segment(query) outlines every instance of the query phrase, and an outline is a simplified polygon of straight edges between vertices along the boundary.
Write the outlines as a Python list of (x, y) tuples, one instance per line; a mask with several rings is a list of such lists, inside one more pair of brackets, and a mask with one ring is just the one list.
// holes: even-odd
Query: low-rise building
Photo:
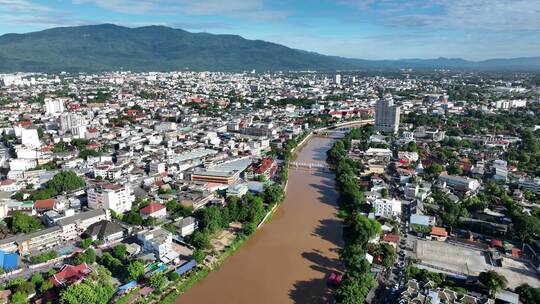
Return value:
[(164, 219), (167, 215), (166, 211), (166, 207), (164, 205), (156, 203), (150, 203), (150, 204), (141, 209), (140, 210), (141, 217), (144, 219), (151, 217), (158, 219)]
[(401, 215), (401, 210), (402, 202), (398, 200), (394, 199), (376, 199), (372, 204), (375, 209), (375, 216), (379, 216), (389, 218), (393, 218), (398, 216)]
[(104, 242), (105, 244), (115, 242), (121, 240), (124, 236), (126, 231), (123, 227), (116, 223), (108, 220), (103, 220), (89, 226), (84, 233), (88, 237), (94, 241), (99, 240)]
[(472, 178), (454, 175), (441, 174), (439, 177), (439, 182), (443, 182), (449, 187), (457, 191), (464, 192), (473, 192), (477, 191), (480, 186), (478, 180)]
[(137, 234), (138, 240), (142, 243), (144, 250), (155, 254), (156, 257), (166, 263), (167, 263), (177, 258), (180, 255), (172, 248), (172, 234), (168, 231), (162, 228), (153, 228), (155, 229), (142, 231)]

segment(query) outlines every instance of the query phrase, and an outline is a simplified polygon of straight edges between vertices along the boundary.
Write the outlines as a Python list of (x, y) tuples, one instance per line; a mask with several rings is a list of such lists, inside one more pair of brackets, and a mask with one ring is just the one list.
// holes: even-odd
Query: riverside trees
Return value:
[(328, 161), (336, 167), (336, 184), (340, 197), (338, 202), (340, 211), (344, 218), (343, 228), (344, 246), (341, 252), (341, 257), (347, 270), (347, 275), (335, 293), (335, 298), (338, 303), (348, 304), (357, 303), (363, 303), (370, 290), (376, 285), (375, 279), (370, 270), (370, 265), (366, 258), (368, 241), (380, 233), (381, 226), (377, 221), (369, 219), (360, 212), (368, 211), (369, 207), (365, 202), (363, 192), (359, 189), (356, 178), (356, 174), (362, 164), (354, 161), (346, 156), (352, 145), (352, 139), (359, 139), (365, 142), (373, 132), (373, 126), (365, 126), (361, 128), (353, 130), (342, 139), (337, 141), (333, 147), (328, 151)]

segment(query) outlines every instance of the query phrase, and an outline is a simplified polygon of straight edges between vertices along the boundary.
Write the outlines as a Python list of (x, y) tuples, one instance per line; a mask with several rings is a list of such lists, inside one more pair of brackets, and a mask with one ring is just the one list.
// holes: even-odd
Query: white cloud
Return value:
[(499, 31), (531, 31), (540, 30), (540, 0), (433, 0), (421, 1), (417, 0), (405, 2), (398, 0), (342, 0), (340, 3), (354, 6), (363, 11), (381, 14), (381, 21), (394, 26), (419, 27), (426, 27), (436, 29), (465, 29)]
[(246, 18), (263, 21), (283, 19), (289, 15), (288, 11), (268, 9), (263, 0), (164, 0), (73, 0), (74, 4), (92, 3), (100, 7), (113, 11), (121, 13), (138, 14), (150, 13), (167, 14), (174, 14), (181, 13), (193, 15), (220, 15), (237, 18)]
[(4, 12), (17, 13), (40, 13), (47, 12), (51, 10), (49, 7), (41, 5), (25, 0), (0, 0), (0, 11)]

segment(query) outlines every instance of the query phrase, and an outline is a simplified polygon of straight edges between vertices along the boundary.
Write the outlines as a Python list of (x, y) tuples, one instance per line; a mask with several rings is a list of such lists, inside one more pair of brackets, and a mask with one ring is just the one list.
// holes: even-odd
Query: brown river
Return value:
[[(331, 291), (325, 284), (326, 276), (333, 270), (340, 267), (338, 256), (338, 249), (342, 244), (341, 223), (336, 216), (336, 206), (337, 194), (334, 188), (334, 175), (329, 172), (301, 169), (295, 169), (291, 167), (289, 171), (289, 180), (286, 199), (273, 215), (272, 220), (264, 225), (232, 256), (227, 259), (220, 268), (177, 298), (176, 303), (195, 303), (199, 304), (214, 303), (248, 304), (279, 303), (330, 303)], [(333, 141), (328, 138), (313, 137), (297, 154), (297, 162), (325, 161), (326, 152), (331, 146)]]

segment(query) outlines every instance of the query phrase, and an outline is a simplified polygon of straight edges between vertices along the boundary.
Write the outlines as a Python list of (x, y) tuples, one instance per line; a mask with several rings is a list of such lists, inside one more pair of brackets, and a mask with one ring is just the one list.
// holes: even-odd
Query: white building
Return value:
[(238, 197), (239, 198), (243, 197), (247, 193), (249, 189), (247, 185), (242, 183), (240, 184), (235, 184), (228, 187), (226, 193), (227, 197), (234, 196)]
[(38, 148), (41, 146), (37, 129), (31, 128), (29, 129), (22, 129), (21, 134), (21, 138), (22, 144), (28, 147)]
[(141, 209), (140, 208), (140, 213), (143, 219), (146, 219), (150, 217), (157, 219), (165, 219), (167, 215), (166, 208), (164, 205), (156, 203), (150, 203), (149, 205)]
[(79, 114), (75, 113), (62, 113), (60, 117), (60, 129), (63, 131), (67, 131), (77, 127), (84, 126), (86, 127), (87, 123), (85, 117)]
[(400, 120), (400, 107), (395, 105), (393, 99), (389, 98), (384, 98), (377, 101), (375, 108), (375, 126), (377, 131), (391, 133), (395, 133), (398, 131)]
[(530, 191), (537, 194), (540, 194), (540, 178), (531, 179), (523, 178), (519, 180), (519, 186), (523, 189)]
[(410, 162), (414, 162), (418, 161), (419, 157), (418, 153), (417, 152), (399, 151), (398, 152), (398, 158), (401, 160), (406, 160)]
[(156, 257), (166, 263), (175, 259), (180, 255), (173, 249), (172, 244), (172, 234), (166, 230), (162, 228), (153, 228), (155, 229), (142, 231), (137, 234), (138, 240), (142, 242), (143, 247), (146, 251), (154, 253)]
[(26, 171), (36, 167), (37, 163), (36, 160), (32, 159), (22, 159), (18, 158), (16, 159), (10, 159), (9, 162), (10, 170), (13, 171)]
[(181, 237), (185, 237), (192, 234), (198, 227), (198, 221), (193, 217), (189, 216), (184, 218), (180, 219), (176, 225), (179, 227), (179, 233)]
[(110, 220), (110, 214), (109, 210), (98, 209), (96, 210), (92, 210), (75, 214), (69, 213), (69, 216), (56, 220), (56, 225), (61, 227), (63, 234), (62, 236), (64, 240), (70, 240), (74, 239), (78, 237), (90, 226), (98, 222), (105, 220)]
[(153, 161), (149, 163), (149, 170), (150, 174), (160, 174), (166, 172), (166, 164), (165, 162)]
[(131, 210), (132, 204), (135, 199), (135, 197), (131, 189), (128, 184), (121, 185), (117, 184), (101, 184), (100, 186), (88, 190), (88, 207), (94, 209), (110, 209), (117, 213), (122, 213)]
[(340, 74), (336, 74), (334, 79), (334, 83), (337, 85), (340, 85), (341, 83), (341, 76)]
[(373, 202), (373, 206), (375, 209), (375, 216), (379, 216), (389, 218), (397, 217), (397, 216), (401, 215), (401, 201), (394, 199), (377, 199)]
[(473, 192), (477, 190), (480, 186), (478, 180), (467, 177), (458, 176), (454, 175), (449, 175), (441, 174), (438, 181), (446, 183), (447, 186), (456, 190), (461, 191), (467, 192), (471, 191)]
[(17, 191), (21, 189), (21, 184), (17, 183), (17, 181), (9, 179), (4, 179), (6, 180), (0, 180), (0, 191), (11, 192)]
[(64, 112), (65, 109), (63, 100), (59, 99), (45, 98), (45, 106), (46, 114), (50, 115)]

